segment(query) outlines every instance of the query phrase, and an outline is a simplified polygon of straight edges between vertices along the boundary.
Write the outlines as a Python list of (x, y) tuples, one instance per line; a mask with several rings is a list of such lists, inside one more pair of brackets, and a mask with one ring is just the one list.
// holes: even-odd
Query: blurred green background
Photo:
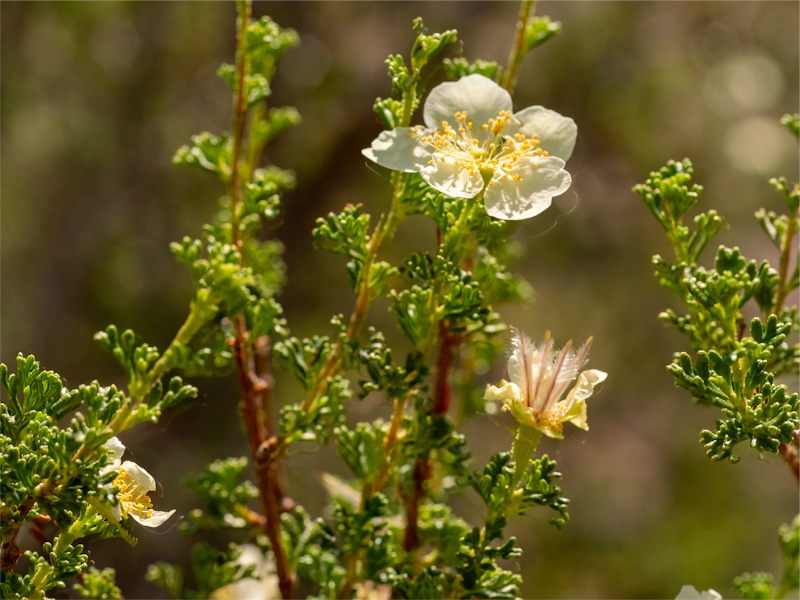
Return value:
[[(798, 111), (798, 2), (574, 2), (541, 2), (536, 11), (563, 22), (564, 33), (533, 53), (522, 66), (514, 107), (542, 104), (577, 120), (580, 137), (572, 160), (573, 187), (542, 215), (523, 224), (516, 233), (528, 252), (518, 266), (537, 290), (532, 307), (497, 307), (504, 319), (539, 337), (549, 328), (558, 342), (595, 336), (590, 366), (608, 371), (610, 377), (590, 406), (591, 432), (572, 431), (563, 443), (543, 442), (543, 449), (558, 460), (572, 518), (562, 533), (548, 524), (544, 509), (510, 524), (524, 552), (519, 564), (529, 598), (673, 598), (684, 583), (730, 595), (732, 578), (744, 570), (780, 571), (776, 529), (797, 513), (797, 486), (779, 458), (746, 452), (740, 465), (711, 463), (698, 442), (699, 431), (718, 418), (713, 410), (694, 406), (665, 370), (673, 351), (687, 349), (682, 337), (662, 326), (656, 315), (673, 301), (652, 275), (651, 254), (671, 252), (662, 232), (630, 188), (671, 158), (692, 158), (697, 181), (706, 187), (702, 206), (717, 208), (732, 224), (719, 242), (739, 245), (748, 257), (777, 259), (751, 214), (758, 208), (783, 209), (766, 179), (779, 174), (798, 181), (798, 147), (778, 122), (783, 113)], [(208, 2), (2, 2), (1, 104), (2, 216), (2, 361), (12, 363), (17, 352), (31, 353), (74, 385), (96, 378), (104, 384), (123, 382), (113, 362), (92, 342), (92, 334), (110, 323), (133, 330), (163, 349), (184, 318), (191, 288), (188, 273), (170, 257), (168, 242), (198, 233), (215, 209), (222, 189), (208, 175), (170, 166), (172, 152), (198, 131), (227, 129), (231, 95), (215, 70), (234, 56), (234, 3)], [(375, 97), (391, 91), (383, 62), (388, 53), (407, 53), (413, 39), (412, 18), (422, 16), (429, 31), (457, 28), (466, 58), (505, 61), (515, 30), (517, 2), (258, 2), (253, 9), (299, 31), (303, 45), (287, 54), (274, 85), (273, 105), (294, 104), (305, 118), (301, 127), (284, 134), (266, 153), (271, 161), (296, 171), (300, 185), (286, 197), (284, 222), (273, 234), (285, 242), (289, 283), (282, 300), (296, 335), (324, 331), (330, 313), (351, 311), (352, 302), (342, 260), (312, 251), (310, 231), (315, 218), (350, 202), (362, 202), (375, 215), (388, 206), (387, 176), (359, 154), (380, 131), (370, 108)], [(200, 400), (153, 426), (142, 426), (122, 436), (136, 460), (150, 471), (162, 485), (156, 508), (189, 511), (195, 502), (179, 481), (214, 459), (248, 452), (238, 419), (234, 378), (199, 382)], [(116, 565), (126, 598), (159, 598), (162, 591), (143, 581), (146, 565), (158, 559), (185, 563), (188, 544), (173, 527), (164, 532), (142, 531), (135, 550), (116, 539), (91, 544), (97, 566)], [(307, 453), (286, 463), (292, 495), (317, 513), (322, 492), (318, 471), (344, 472), (331, 453)], [(463, 425), (477, 464), (489, 454), (511, 447), (504, 418), (481, 416)], [(395, 257), (415, 246), (432, 247), (433, 230), (413, 220), (398, 232)], [(378, 402), (353, 405), (353, 418), (371, 418), (387, 411)], [(298, 390), (285, 374), (277, 373), (279, 401), (288, 402)], [(462, 515), (480, 515), (480, 501), (466, 492), (456, 506)], [(379, 326), (393, 328), (383, 305), (370, 315)], [(494, 382), (505, 373), (499, 362), (484, 380)]]

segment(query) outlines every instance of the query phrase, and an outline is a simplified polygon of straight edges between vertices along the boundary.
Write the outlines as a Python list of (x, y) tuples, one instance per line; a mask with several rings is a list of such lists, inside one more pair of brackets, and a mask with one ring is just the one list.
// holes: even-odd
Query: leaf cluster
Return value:
[[(656, 255), (653, 259), (659, 281), (677, 296), (686, 311), (683, 315), (669, 308), (660, 315), (662, 319), (689, 339), (696, 355), (677, 353), (668, 368), (675, 378), (676, 385), (688, 390), (696, 403), (718, 407), (724, 418), (717, 421), (716, 431), (701, 431), (701, 440), (711, 459), (738, 461), (733, 447), (745, 441), (758, 452), (778, 452), (780, 445), (790, 443), (800, 424), (797, 393), (792, 393), (777, 380), (786, 374), (797, 373), (800, 345), (789, 343), (790, 335), (799, 328), (796, 306), (783, 306), (787, 296), (798, 288), (797, 263), (793, 275), (789, 274), (790, 246), (798, 228), (798, 187), (790, 188), (784, 179), (771, 181), (785, 200), (789, 213), (782, 215), (760, 210), (755, 215), (764, 230), (780, 252), (780, 266), (776, 270), (766, 260), (759, 262), (745, 258), (737, 247), (719, 246), (713, 268), (702, 267), (698, 262), (703, 251), (717, 234), (726, 227), (721, 217), (713, 210), (696, 215), (693, 226), (684, 224), (685, 215), (698, 201), (702, 188), (691, 182), (692, 166), (688, 160), (671, 162), (634, 188), (663, 228), (675, 250), (676, 263)], [(745, 336), (745, 314), (751, 302), (762, 316), (750, 319), (750, 336)]]
[[(0, 407), (0, 507), (3, 538), (3, 568), (0, 583), (4, 597), (36, 596), (50, 589), (64, 587), (64, 581), (81, 573), (89, 562), (82, 545), (72, 545), (76, 539), (90, 535), (105, 537), (119, 536), (134, 544), (129, 524), (106, 518), (117, 501), (111, 484), (117, 472), (110, 468), (109, 452), (103, 445), (118, 432), (139, 422), (156, 420), (163, 406), (187, 391), (178, 387), (158, 396), (152, 403), (137, 404), (114, 386), (100, 386), (96, 381), (71, 390), (56, 373), (42, 369), (34, 357), (17, 357), (17, 373), (10, 373), (6, 365), (0, 365), (0, 384), (4, 397)], [(14, 541), (22, 526), (37, 527), (44, 523), (53, 523), (61, 532), (54, 542), (44, 542), (41, 554), (29, 550), (24, 554), (29, 560), (27, 575), (12, 571), (21, 554)], [(110, 593), (113, 588), (98, 581), (96, 585)]]
[(242, 480), (249, 461), (244, 457), (213, 461), (208, 465), (204, 473), (186, 479), (183, 483), (200, 497), (203, 508), (192, 510), (180, 524), (180, 530), (183, 535), (192, 536), (204, 530), (225, 529), (244, 529), (251, 526), (253, 521), (252, 512), (248, 504), (258, 497), (258, 491), (252, 481)]
[(150, 565), (146, 574), (146, 580), (167, 591), (175, 599), (199, 599), (208, 598), (213, 591), (246, 578), (254, 579), (259, 577), (253, 565), (244, 565), (235, 561), (242, 554), (242, 548), (236, 544), (230, 544), (226, 550), (221, 551), (202, 541), (191, 548), (191, 566), (195, 589), (188, 588), (186, 573), (182, 567), (161, 562)]
[(790, 524), (784, 524), (779, 528), (778, 539), (784, 561), (782, 575), (776, 586), (772, 573), (761, 572), (745, 573), (734, 579), (734, 587), (738, 595), (747, 600), (757, 600), (780, 599), (790, 597), (795, 597), (800, 589), (800, 515)]

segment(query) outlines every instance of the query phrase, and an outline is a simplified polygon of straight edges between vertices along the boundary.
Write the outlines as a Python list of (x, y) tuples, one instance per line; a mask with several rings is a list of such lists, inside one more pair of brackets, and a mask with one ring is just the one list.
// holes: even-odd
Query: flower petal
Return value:
[(563, 419), (584, 430), (588, 430), (587, 409), (586, 401), (593, 393), (595, 386), (604, 381), (607, 377), (607, 373), (597, 370), (592, 369), (581, 372), (575, 385), (570, 391), (563, 403), (567, 407), (567, 411)]
[(478, 74), (474, 74), (463, 77), (457, 81), (443, 83), (433, 88), (425, 101), (423, 115), (426, 126), (431, 129), (437, 129), (442, 121), (447, 121), (451, 126), (455, 124), (455, 113), (466, 111), (468, 119), (472, 119), (477, 127), (497, 117), (501, 111), (511, 111), (513, 107), (510, 94), (504, 89), (487, 77)]
[(176, 511), (175, 509), (167, 512), (164, 511), (152, 510), (149, 517), (141, 517), (134, 512), (129, 513), (129, 516), (144, 526), (153, 528), (161, 525), (169, 519)]
[(399, 127), (392, 130), (383, 131), (372, 143), (370, 148), (363, 149), (361, 154), (380, 165), (393, 170), (408, 172), (417, 172), (429, 162), (432, 151), (432, 146), (421, 142), (421, 138), (427, 131), (421, 127)]
[(577, 401), (586, 399), (592, 395), (595, 386), (607, 379), (607, 373), (594, 369), (589, 369), (580, 374), (575, 385), (568, 395), (568, 399), (573, 399)]
[(156, 484), (154, 478), (144, 469), (134, 462), (130, 461), (124, 461), (120, 468), (128, 473), (132, 481), (132, 484), (148, 492), (156, 489)]
[(111, 464), (109, 468), (116, 469), (121, 463), (121, 459), (125, 452), (126, 448), (116, 436), (112, 437), (102, 445), (110, 451)]
[[(576, 400), (563, 416), (562, 422), (568, 422), (581, 429), (585, 430), (589, 430), (588, 423), (587, 404), (585, 400)], [(566, 407), (566, 402), (564, 404)]]
[[(496, 174), (487, 187), (484, 197), (486, 210), (489, 215), (503, 220), (518, 220), (532, 217), (542, 212), (550, 206), (553, 197), (561, 194), (567, 190), (571, 183), (571, 175), (563, 169), (565, 162), (560, 158), (548, 156), (537, 158), (525, 158), (518, 160), (513, 171), (506, 174)], [(519, 181), (514, 181), (513, 175), (519, 175)]]
[(522, 399), (522, 393), (519, 387), (514, 382), (503, 382), (500, 388), (492, 385), (487, 385), (484, 396), (484, 399), (492, 401), (500, 401), (509, 404), (513, 402), (520, 402)]
[(721, 600), (722, 596), (713, 589), (705, 590), (701, 592), (697, 590), (694, 586), (684, 585), (681, 589), (675, 600)]
[(123, 517), (122, 510), (119, 503), (115, 505), (111, 506), (111, 513), (113, 517), (117, 522), (121, 521)]
[(466, 167), (462, 164), (456, 164), (446, 160), (438, 153), (433, 153), (432, 163), (420, 170), (420, 175), (429, 185), (446, 195), (455, 198), (473, 198), (484, 188), (484, 182), (476, 166)]
[(563, 116), (557, 112), (541, 106), (533, 106), (524, 109), (513, 116), (522, 124), (518, 131), (522, 134), (528, 136), (538, 135), (540, 142), (540, 148), (552, 156), (558, 157), (565, 161), (571, 156), (576, 142), (577, 134), (577, 126), (572, 118)]

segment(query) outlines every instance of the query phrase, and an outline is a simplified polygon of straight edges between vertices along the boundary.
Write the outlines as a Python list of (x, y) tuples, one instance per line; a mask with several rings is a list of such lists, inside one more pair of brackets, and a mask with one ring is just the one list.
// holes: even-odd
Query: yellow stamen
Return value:
[(152, 504), (147, 492), (132, 479), (127, 471), (119, 467), (117, 476), (112, 484), (120, 490), (117, 494), (117, 498), (123, 515), (134, 514), (140, 518), (145, 519), (152, 517), (153, 513)]

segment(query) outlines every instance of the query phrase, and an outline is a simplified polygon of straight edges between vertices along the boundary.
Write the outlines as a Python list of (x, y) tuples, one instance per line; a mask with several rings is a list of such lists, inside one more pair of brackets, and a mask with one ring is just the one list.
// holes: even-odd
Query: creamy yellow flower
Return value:
[(565, 192), (571, 184), (571, 175), (563, 168), (574, 148), (577, 136), (577, 127), (572, 119), (540, 106), (533, 106), (512, 114), (512, 98), (506, 90), (482, 75), (472, 74), (454, 82), (446, 82), (434, 87), (426, 100), (423, 112), (425, 126), (401, 127), (382, 132), (363, 153), (367, 158), (389, 169), (419, 173), (429, 185), (446, 195), (457, 198), (473, 198), (482, 192), (487, 214), (500, 219), (517, 220), (535, 216), (550, 206), (553, 197)]
[(377, 584), (373, 581), (369, 580), (367, 581), (358, 583), (354, 586), (355, 598), (357, 600), (389, 600), (392, 595), (392, 586), (387, 584)]
[(722, 596), (713, 589), (705, 590), (701, 592), (697, 590), (694, 586), (686, 585), (681, 588), (676, 600), (722, 600)]
[[(560, 351), (554, 348), (549, 332), (542, 343), (538, 345), (532, 344), (524, 333), (515, 329), (512, 338), (512, 347), (508, 362), (510, 382), (502, 381), (500, 387), (487, 385), (485, 399), (504, 402), (502, 409), (510, 411), (519, 423), (534, 428), (552, 438), (561, 439), (563, 423), (568, 422), (584, 430), (588, 429), (586, 401), (592, 394), (595, 386), (606, 379), (607, 373), (597, 370), (579, 371), (587, 360), (591, 338), (577, 351), (572, 349), (570, 341)], [(575, 385), (566, 393), (573, 381)]]
[(115, 436), (104, 445), (111, 451), (112, 464), (106, 469), (116, 470), (117, 475), (111, 485), (119, 489), (116, 495), (118, 504), (112, 508), (112, 513), (115, 519), (120, 520), (127, 517), (131, 517), (141, 524), (148, 527), (159, 527), (175, 513), (174, 509), (169, 512), (154, 510), (148, 493), (156, 489), (155, 479), (144, 469), (134, 462), (121, 460), (126, 448)]

